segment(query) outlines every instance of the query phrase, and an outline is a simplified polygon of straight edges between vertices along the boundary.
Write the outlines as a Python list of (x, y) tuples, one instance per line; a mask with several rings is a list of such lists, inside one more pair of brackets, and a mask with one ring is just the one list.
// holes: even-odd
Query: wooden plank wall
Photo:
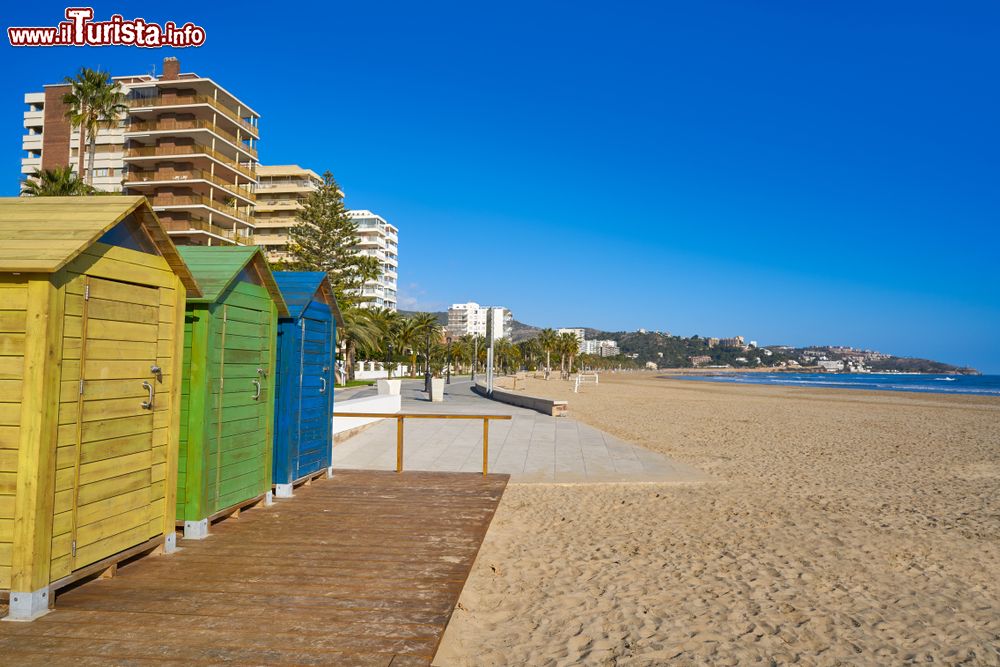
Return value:
[[(211, 393), (207, 402), (208, 452), (205, 476), (209, 487), (208, 500), (208, 513), (213, 513), (270, 490), (273, 410), (273, 388), (276, 323), (273, 303), (263, 287), (240, 281), (213, 310), (213, 324), (209, 340), (208, 370)], [(267, 369), (268, 376), (259, 401), (248, 400), (253, 392), (253, 380), (258, 379), (257, 368)], [(224, 306), (227, 318), (224, 337), (222, 320)], [(225, 345), (225, 364), (220, 356)], [(217, 410), (220, 400), (223, 410)]]
[(10, 589), (15, 495), (17, 471), (20, 411), (22, 396), (22, 382), (24, 374), (24, 353), (27, 299), (27, 281), (24, 277), (5, 276), (0, 278), (0, 589)]
[[(67, 575), (75, 568), (71, 554), (75, 470), (77, 454), (77, 429), (84, 280), (84, 275), (91, 276), (93, 298), (96, 287), (122, 301), (137, 301), (136, 306), (155, 309), (155, 361), (163, 370), (162, 383), (157, 383), (157, 399), (153, 411), (144, 419), (145, 429), (153, 432), (153, 448), (145, 452), (134, 418), (116, 418), (114, 399), (91, 395), (86, 398), (104, 402), (94, 413), (94, 420), (83, 423), (83, 442), (92, 442), (80, 454), (80, 478), (95, 480), (81, 498), (79, 512), (85, 516), (91, 510), (106, 516), (87, 536), (88, 547), (78, 550), (75, 567), (79, 567), (163, 533), (168, 457), (177, 455), (170, 451), (170, 390), (175, 380), (174, 363), (178, 310), (176, 277), (161, 257), (97, 243), (63, 270), (66, 298), (66, 320), (59, 417), (55, 502), (52, 533), (51, 581)], [(92, 343), (103, 358), (90, 361), (102, 378), (133, 382), (150, 371), (126, 359), (136, 345), (137, 328), (147, 325), (123, 324), (108, 320), (103, 324), (94, 323), (105, 333)], [(140, 292), (112, 280), (156, 287), (154, 300), (150, 301)]]

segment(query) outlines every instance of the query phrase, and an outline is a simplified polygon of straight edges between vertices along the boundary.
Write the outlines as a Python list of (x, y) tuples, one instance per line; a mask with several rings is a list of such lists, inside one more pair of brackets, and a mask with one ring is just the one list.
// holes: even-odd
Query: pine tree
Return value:
[(367, 300), (359, 293), (365, 282), (377, 278), (381, 273), (381, 265), (377, 258), (360, 254), (358, 248), (360, 241), (356, 224), (348, 215), (343, 199), (343, 193), (331, 173), (327, 171), (323, 175), (323, 185), (309, 195), (304, 203), (304, 209), (298, 213), (298, 223), (291, 228), (289, 247), (292, 267), (285, 265), (281, 268), (305, 271), (323, 271), (327, 273), (340, 307), (346, 308)]

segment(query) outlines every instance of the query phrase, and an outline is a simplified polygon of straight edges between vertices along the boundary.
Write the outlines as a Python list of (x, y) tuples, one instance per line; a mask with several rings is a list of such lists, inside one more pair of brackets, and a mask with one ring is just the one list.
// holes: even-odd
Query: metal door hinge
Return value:
[(86, 286), (85, 284), (84, 294), (84, 298), (85, 300), (89, 300), (90, 294), (90, 286), (88, 283)]
[(81, 378), (79, 381), (79, 393), (81, 396), (84, 392), (84, 380)]
[(77, 548), (77, 543), (74, 539), (71, 543), (71, 554), (74, 558), (76, 556)]

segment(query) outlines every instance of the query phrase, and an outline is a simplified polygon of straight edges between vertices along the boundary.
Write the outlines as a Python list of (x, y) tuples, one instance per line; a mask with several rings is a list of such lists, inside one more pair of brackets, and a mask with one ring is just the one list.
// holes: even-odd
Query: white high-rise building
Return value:
[(492, 306), (481, 306), (474, 301), (462, 304), (454, 304), (449, 308), (447, 330), (451, 336), (456, 337), (468, 334), (486, 337), (487, 323), (492, 318), (492, 332), (494, 340), (511, 336), (513, 317), (511, 311), (504, 307)]
[(371, 300), (360, 305), (370, 308), (384, 308), (395, 312), (398, 307), (397, 291), (398, 287), (398, 229), (380, 216), (368, 210), (352, 210), (347, 213), (357, 225), (360, 242), (359, 248), (361, 254), (376, 257), (380, 262), (382, 273), (378, 278), (365, 284), (361, 294)]

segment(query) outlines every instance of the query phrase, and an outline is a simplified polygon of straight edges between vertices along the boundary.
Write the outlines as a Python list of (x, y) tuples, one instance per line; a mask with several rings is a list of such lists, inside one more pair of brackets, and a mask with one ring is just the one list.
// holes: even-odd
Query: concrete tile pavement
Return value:
[[(444, 403), (431, 403), (425, 399), (422, 381), (403, 381), (403, 413), (481, 414), (510, 414), (510, 421), (491, 421), (489, 441), (489, 471), (510, 474), (512, 483), (541, 482), (569, 483), (594, 482), (699, 482), (712, 479), (700, 470), (625, 441), (568, 417), (553, 417), (479, 397), (471, 391), (471, 381), (454, 379), (446, 389)], [(482, 420), (451, 420), (415, 419), (406, 421), (404, 436), (404, 470), (479, 472), (482, 468)], [(335, 447), (333, 453), (333, 469), (394, 469), (396, 460), (396, 420), (387, 419), (372, 426)], [(352, 393), (352, 399), (375, 394), (374, 388)]]

